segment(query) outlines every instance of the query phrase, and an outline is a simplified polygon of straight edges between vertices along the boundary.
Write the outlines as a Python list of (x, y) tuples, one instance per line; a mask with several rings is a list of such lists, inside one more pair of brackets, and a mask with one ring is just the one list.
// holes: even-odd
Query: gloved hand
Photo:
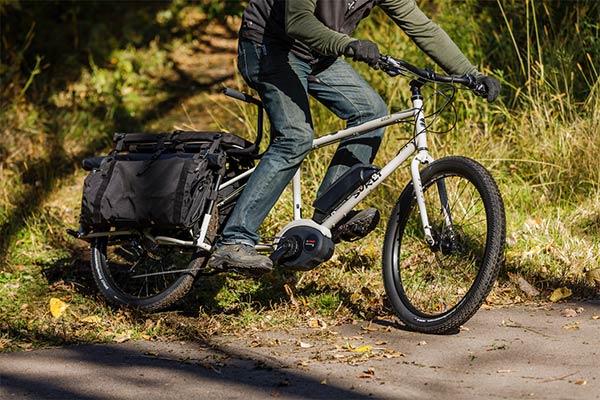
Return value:
[(481, 76), (476, 79), (478, 84), (482, 84), (485, 90), (478, 93), (480, 96), (487, 98), (488, 102), (492, 102), (496, 100), (500, 92), (501, 88), (501, 83), (494, 78), (485, 76)]
[(366, 63), (375, 69), (379, 69), (378, 62), (379, 62), (380, 54), (379, 50), (376, 44), (368, 40), (356, 40), (348, 44), (344, 51), (344, 56), (352, 57), (354, 61), (361, 61)]

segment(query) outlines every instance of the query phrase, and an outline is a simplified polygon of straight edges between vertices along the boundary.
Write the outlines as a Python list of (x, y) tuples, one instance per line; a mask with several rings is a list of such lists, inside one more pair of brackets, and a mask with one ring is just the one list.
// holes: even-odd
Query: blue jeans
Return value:
[[(276, 43), (257, 43), (241, 38), (238, 49), (238, 67), (245, 81), (259, 93), (270, 121), (272, 142), (252, 174), (223, 231), (222, 244), (243, 243), (254, 246), (258, 241), (258, 229), (311, 148), (313, 137), (313, 128), (308, 98), (309, 93), (342, 119), (347, 120), (347, 126), (351, 127), (387, 115), (387, 106), (381, 98), (347, 62), (340, 58), (323, 70), (314, 72), (312, 66), (296, 57), (288, 48)], [(371, 164), (380, 145), (384, 127), (353, 138), (348, 138), (340, 142), (316, 196), (321, 194), (353, 165), (357, 163)], [(308, 79), (309, 75), (316, 76), (317, 80)]]

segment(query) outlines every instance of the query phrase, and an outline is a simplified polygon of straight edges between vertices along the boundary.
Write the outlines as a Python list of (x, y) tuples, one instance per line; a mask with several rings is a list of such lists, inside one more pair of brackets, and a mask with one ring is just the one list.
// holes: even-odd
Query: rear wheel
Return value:
[(467, 321), (478, 309), (492, 288), (503, 260), (505, 237), (505, 217), (503, 204), (498, 188), (490, 174), (478, 162), (462, 157), (449, 157), (436, 161), (422, 170), (421, 177), (427, 211), (434, 241), (432, 245), (426, 242), (412, 183), (405, 188), (393, 211), (388, 224), (383, 253), (383, 276), (387, 295), (398, 316), (409, 328), (426, 333), (441, 333), (456, 329)]
[(158, 245), (139, 235), (117, 238), (97, 238), (92, 242), (91, 251), (91, 263), (93, 276), (99, 289), (108, 301), (116, 305), (131, 305), (147, 311), (157, 311), (168, 307), (186, 295), (192, 287), (198, 268), (202, 266), (203, 258), (196, 258), (195, 248), (174, 246)]

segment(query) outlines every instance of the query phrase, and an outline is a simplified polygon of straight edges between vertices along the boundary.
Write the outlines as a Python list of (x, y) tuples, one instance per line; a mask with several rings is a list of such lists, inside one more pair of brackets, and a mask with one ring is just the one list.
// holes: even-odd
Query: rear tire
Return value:
[[(383, 250), (383, 278), (387, 295), (398, 317), (411, 329), (426, 333), (443, 333), (457, 329), (469, 319), (478, 310), (493, 286), (504, 258), (505, 234), (505, 213), (502, 199), (496, 184), (485, 168), (473, 160), (462, 157), (447, 157), (434, 162), (420, 172), (429, 221), (435, 241), (432, 247), (426, 243), (412, 183), (407, 185), (395, 206), (389, 219)], [(440, 182), (445, 183), (452, 223), (448, 228), (439, 194)]]
[[(148, 312), (152, 312), (162, 310), (170, 306), (185, 296), (192, 287), (199, 268), (205, 259), (196, 257), (194, 248), (159, 245), (153, 244), (139, 236), (128, 236), (119, 238), (98, 238), (93, 241), (91, 247), (91, 266), (94, 279), (100, 291), (107, 299), (111, 303), (118, 306), (127, 305), (136, 307)], [(169, 271), (181, 270), (192, 269), (191, 271), (169, 273)]]

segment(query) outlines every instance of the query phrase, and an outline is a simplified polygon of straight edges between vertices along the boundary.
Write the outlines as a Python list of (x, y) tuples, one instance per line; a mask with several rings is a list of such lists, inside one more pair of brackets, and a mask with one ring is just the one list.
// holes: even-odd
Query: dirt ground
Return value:
[(404, 330), (393, 321), (362, 322), (340, 326), (307, 328), (290, 331), (248, 332), (242, 336), (218, 336), (202, 342), (128, 342), (120, 344), (78, 346), (0, 355), (0, 399), (172, 399), (176, 397), (206, 399), (358, 399), (367, 398), (390, 399), (473, 398), (484, 399), (600, 399), (600, 300), (577, 303), (518, 306), (481, 310), (457, 333), (450, 335), (426, 335)]

